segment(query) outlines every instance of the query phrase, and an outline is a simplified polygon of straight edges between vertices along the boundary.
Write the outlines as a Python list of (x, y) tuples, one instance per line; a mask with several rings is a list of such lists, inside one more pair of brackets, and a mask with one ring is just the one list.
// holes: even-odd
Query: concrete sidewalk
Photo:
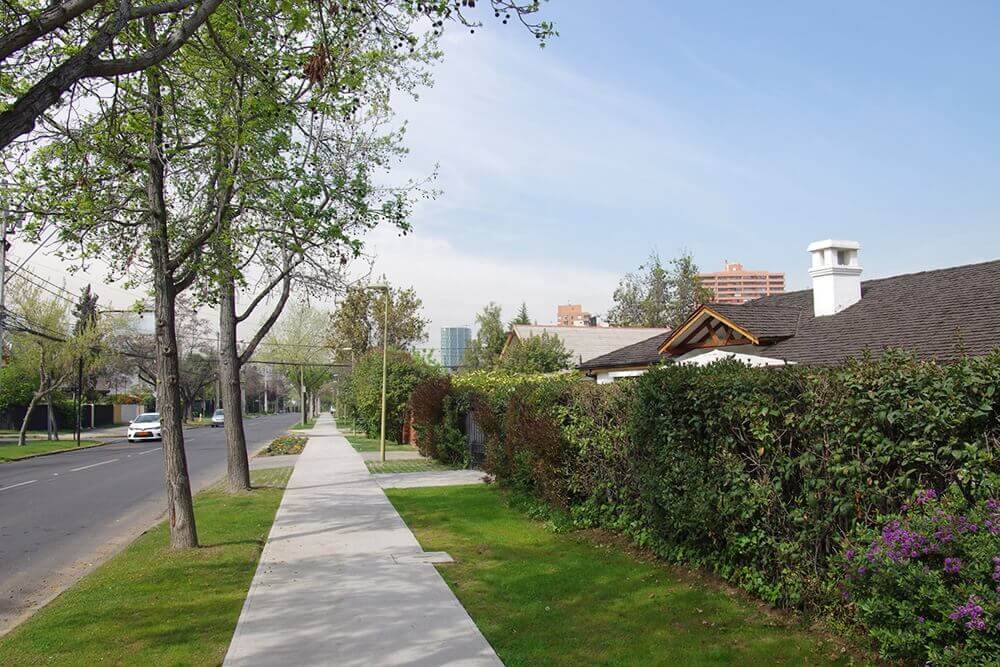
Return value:
[(499, 659), (433, 566), (437, 554), (425, 554), (366, 467), (360, 455), (338, 433), (329, 415), (323, 415), (314, 427), (288, 485), (260, 561), (224, 664), (229, 666), (292, 665), (384, 666), (389, 665), (501, 665)]

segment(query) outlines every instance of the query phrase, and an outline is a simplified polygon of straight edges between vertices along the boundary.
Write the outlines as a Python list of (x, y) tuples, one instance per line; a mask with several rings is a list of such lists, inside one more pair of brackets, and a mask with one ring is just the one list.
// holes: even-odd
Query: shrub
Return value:
[[(450, 398), (469, 409), (486, 435), (486, 468), (500, 485), (526, 492), (568, 511), (577, 526), (601, 526), (620, 530), (667, 559), (702, 565), (776, 606), (845, 612), (837, 603), (838, 555), (846, 537), (883, 526), (880, 517), (892, 514), (922, 488), (948, 489), (971, 508), (998, 496), (1000, 487), (1000, 354), (943, 365), (919, 361), (904, 353), (890, 352), (877, 359), (859, 359), (836, 368), (790, 366), (762, 369), (726, 361), (703, 367), (671, 365), (654, 369), (638, 379), (600, 386), (571, 375), (529, 375), (490, 371), (460, 375), (439, 392), (439, 406)], [(1000, 554), (996, 534), (982, 535), (989, 548)], [(876, 621), (859, 617), (882, 642)]]
[[(401, 442), (403, 425), (409, 399), (414, 388), (423, 380), (440, 374), (440, 369), (424, 358), (402, 351), (389, 349), (387, 358), (386, 425), (386, 436)], [(349, 381), (344, 384), (350, 394), (350, 408), (369, 437), (377, 437), (380, 431), (382, 375), (382, 354), (380, 350), (373, 350), (360, 358), (353, 368)]]
[(842, 580), (840, 586), (844, 597), (851, 605), (859, 620), (878, 641), (885, 657), (938, 665), (984, 665), (1000, 656), (1000, 499), (992, 498), (970, 505), (960, 493), (950, 493), (939, 499), (933, 490), (920, 491), (912, 502), (874, 526), (860, 527), (841, 555)]
[(447, 377), (436, 377), (425, 380), (414, 387), (410, 397), (410, 407), (413, 427), (417, 435), (417, 447), (422, 454), (439, 460), (447, 464), (468, 464), (468, 450), (465, 437), (461, 429), (461, 421), (465, 412), (456, 405), (456, 398), (452, 394), (451, 378)]

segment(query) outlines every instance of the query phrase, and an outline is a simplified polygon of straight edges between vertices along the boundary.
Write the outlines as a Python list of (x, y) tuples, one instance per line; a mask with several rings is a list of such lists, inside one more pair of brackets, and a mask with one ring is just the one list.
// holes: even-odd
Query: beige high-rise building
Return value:
[(723, 271), (698, 274), (702, 284), (715, 294), (713, 302), (727, 304), (740, 304), (759, 297), (785, 292), (785, 273), (756, 270), (746, 270), (740, 263), (726, 263)]
[(567, 304), (557, 306), (557, 324), (561, 326), (596, 326), (596, 318), (589, 313), (582, 310), (582, 305), (578, 304)]

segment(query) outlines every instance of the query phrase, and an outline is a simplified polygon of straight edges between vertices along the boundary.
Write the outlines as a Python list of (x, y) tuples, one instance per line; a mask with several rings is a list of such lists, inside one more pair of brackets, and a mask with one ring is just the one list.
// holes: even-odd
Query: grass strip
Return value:
[[(27, 440), (25, 445), (20, 446), (15, 443), (0, 443), (0, 462), (13, 461), (27, 457), (45, 453), (51, 453), (78, 449), (74, 440)], [(92, 446), (100, 443), (94, 440), (81, 440), (80, 447)]]
[(389, 460), (385, 462), (377, 461), (365, 461), (370, 473), (376, 474), (397, 473), (416, 473), (432, 471), (444, 471), (462, 469), (462, 466), (449, 466), (432, 459), (405, 459), (401, 460)]
[(856, 657), (840, 641), (806, 629), (697, 574), (633, 552), (619, 537), (599, 531), (558, 532), (512, 505), (501, 491), (485, 485), (410, 489), (389, 489), (385, 492), (426, 551), (447, 551), (457, 562), (438, 566), (442, 575), (506, 665), (750, 665), (852, 664)]
[[(375, 452), (380, 451), (380, 442), (378, 438), (369, 438), (363, 435), (356, 435), (346, 434), (345, 437), (355, 450), (359, 452)], [(386, 443), (386, 451), (416, 451), (415, 447), (411, 445), (401, 445), (387, 438)]]
[(252, 471), (253, 492), (229, 495), (217, 485), (195, 496), (195, 512), (202, 548), (171, 552), (165, 523), (161, 523), (137, 539), (129, 547), (70, 588), (26, 622), (0, 640), (0, 664), (6, 667), (48, 664), (69, 665), (124, 664), (173, 665), (220, 664), (226, 652), (264, 544), (292, 468), (280, 468)]
[(316, 422), (316, 418), (307, 420), (306, 422), (299, 422), (289, 427), (290, 430), (298, 430), (311, 429)]

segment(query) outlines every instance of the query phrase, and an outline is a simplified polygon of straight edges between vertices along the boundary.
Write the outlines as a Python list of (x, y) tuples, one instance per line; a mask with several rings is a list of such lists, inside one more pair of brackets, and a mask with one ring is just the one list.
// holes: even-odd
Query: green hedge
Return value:
[[(835, 562), (850, 537), (876, 528), (922, 489), (952, 490), (971, 505), (997, 495), (1000, 484), (1000, 354), (943, 365), (919, 361), (903, 353), (888, 353), (878, 360), (862, 359), (837, 368), (798, 367), (756, 369), (731, 361), (700, 367), (670, 365), (655, 369), (634, 381), (602, 386), (570, 376), (517, 376), (493, 372), (458, 376), (439, 398), (469, 407), (487, 436), (486, 466), (500, 484), (530, 493), (568, 511), (578, 526), (601, 526), (619, 530), (668, 559), (702, 565), (774, 605), (818, 610), (837, 603), (841, 572)], [(432, 422), (439, 413), (429, 409), (421, 417)]]
[[(440, 375), (441, 369), (422, 357), (390, 348), (386, 359), (386, 437), (396, 442), (402, 442), (402, 433), (409, 400), (414, 389), (427, 379)], [(342, 387), (342, 397), (345, 401), (348, 413), (354, 416), (368, 437), (378, 437), (381, 426), (382, 373), (383, 359), (381, 351), (376, 349), (364, 354), (357, 362)]]

